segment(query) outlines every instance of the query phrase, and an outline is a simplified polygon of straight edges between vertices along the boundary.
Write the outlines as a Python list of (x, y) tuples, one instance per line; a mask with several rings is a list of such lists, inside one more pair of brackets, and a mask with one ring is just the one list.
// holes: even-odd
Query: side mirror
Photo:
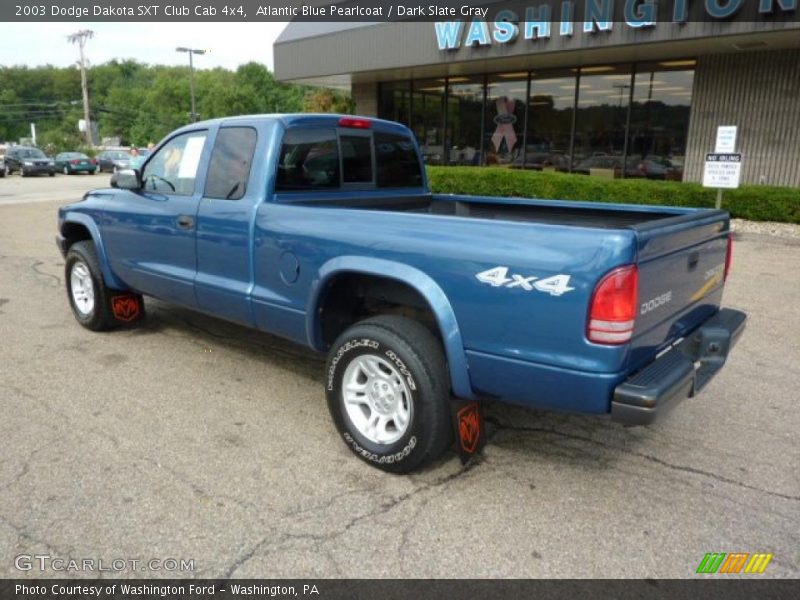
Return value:
[(137, 190), (141, 188), (140, 176), (137, 170), (133, 169), (123, 169), (112, 175), (111, 182), (111, 186), (122, 189)]

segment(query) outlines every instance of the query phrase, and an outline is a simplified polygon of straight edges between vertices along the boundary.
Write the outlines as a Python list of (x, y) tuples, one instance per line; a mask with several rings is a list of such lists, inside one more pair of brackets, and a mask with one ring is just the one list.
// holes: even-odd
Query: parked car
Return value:
[(127, 169), (130, 165), (132, 158), (133, 158), (129, 152), (117, 150), (107, 150), (98, 154), (96, 158), (97, 164), (100, 172), (106, 172), (113, 173), (123, 169)]
[(597, 155), (585, 159), (577, 163), (573, 170), (573, 173), (589, 175), (593, 171), (613, 171), (614, 177), (621, 177), (623, 170), (623, 160), (621, 156), (603, 155)]
[(55, 166), (57, 170), (62, 172), (66, 175), (84, 172), (85, 173), (93, 174), (97, 172), (98, 168), (95, 160), (82, 153), (76, 152), (65, 152), (57, 155), (55, 159)]
[(529, 151), (525, 154), (523, 166), (523, 156), (521, 153), (513, 162), (511, 167), (517, 169), (535, 170), (540, 171), (547, 169), (565, 172), (569, 170), (569, 158), (562, 152)]
[[(682, 165), (664, 156), (652, 155), (647, 155), (644, 160), (646, 173), (651, 172), (658, 172), (658, 168), (662, 170), (664, 179), (669, 180), (682, 181), (683, 169)], [(650, 166), (655, 164), (657, 168)]]
[(81, 201), (59, 208), (57, 242), (64, 257), (67, 294), (76, 321), (92, 331), (138, 322), (144, 315), (143, 296), (151, 296), (277, 335), (327, 354), (325, 386), (331, 418), (347, 447), (363, 461), (391, 472), (407, 472), (440, 456), (455, 438), (467, 452), (481, 427), (476, 403), (452, 411), (451, 397), (478, 403), (485, 397), (532, 407), (602, 415), (624, 424), (649, 424), (682, 399), (695, 395), (720, 371), (744, 327), (745, 313), (720, 307), (731, 258), (730, 215), (722, 210), (435, 194), (430, 191), (416, 140), (405, 126), (383, 120), (333, 115), (267, 115), (228, 118), (191, 124), (170, 134), (140, 171), (119, 171), (116, 187), (87, 193)]
[(54, 161), (46, 156), (43, 151), (35, 147), (21, 146), (12, 146), (6, 150), (5, 161), (8, 174), (19, 172), (24, 177), (31, 175), (47, 174), (51, 177), (55, 175), (55, 166)]

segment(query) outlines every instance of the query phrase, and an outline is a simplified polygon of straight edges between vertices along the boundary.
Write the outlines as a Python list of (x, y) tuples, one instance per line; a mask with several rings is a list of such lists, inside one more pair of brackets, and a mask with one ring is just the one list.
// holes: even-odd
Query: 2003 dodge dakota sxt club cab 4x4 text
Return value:
[(330, 115), (265, 115), (221, 119), (189, 125), (169, 135), (138, 169), (119, 172), (114, 187), (86, 193), (83, 200), (60, 208), (58, 243), (66, 259), (66, 289), (76, 320), (91, 330), (104, 330), (142, 318), (144, 294), (268, 332), (328, 353), (325, 385), (330, 413), (347, 446), (365, 461), (391, 472), (407, 472), (439, 456), (453, 441), (452, 397), (475, 400), (491, 398), (534, 407), (605, 415), (624, 424), (647, 424), (678, 400), (695, 395), (721, 368), (744, 327), (745, 313), (719, 308), (731, 255), (728, 213), (717, 210), (431, 194), (415, 137), (405, 126), (377, 119)]

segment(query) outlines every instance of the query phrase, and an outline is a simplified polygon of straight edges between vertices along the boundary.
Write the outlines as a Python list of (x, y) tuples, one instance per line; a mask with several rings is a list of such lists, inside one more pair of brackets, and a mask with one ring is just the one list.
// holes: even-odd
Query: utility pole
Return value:
[(93, 144), (89, 105), (88, 89), (84, 51), (86, 40), (92, 38), (95, 33), (91, 30), (86, 29), (67, 36), (69, 43), (78, 43), (79, 47), (80, 57), (79, 63), (81, 75), (81, 81), (84, 113), (85, 131), (87, 143), (91, 146)]
[(194, 74), (193, 63), (193, 54), (203, 55), (208, 51), (201, 49), (195, 49), (184, 47), (177, 47), (176, 51), (181, 53), (185, 52), (189, 54), (190, 78), (191, 111), (190, 119), (192, 123), (197, 121), (197, 115), (195, 101)]

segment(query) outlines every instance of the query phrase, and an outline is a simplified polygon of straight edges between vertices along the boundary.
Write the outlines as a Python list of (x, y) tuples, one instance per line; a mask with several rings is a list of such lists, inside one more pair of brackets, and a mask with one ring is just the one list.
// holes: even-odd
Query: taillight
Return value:
[(71, 165), (72, 164), (79, 164), (81, 160), (75, 159), (69, 161)]
[(733, 246), (733, 236), (732, 232), (729, 232), (728, 237), (728, 243), (726, 253), (725, 263), (724, 270), (724, 280), (728, 280), (727, 279), (732, 262)]
[(371, 126), (371, 121), (367, 119), (348, 117), (341, 117), (338, 123), (340, 127), (344, 127), (360, 129), (369, 129)]
[(589, 340), (597, 343), (614, 345), (627, 343), (631, 339), (635, 323), (638, 299), (638, 270), (635, 264), (617, 268), (606, 274), (596, 287), (592, 296), (587, 327), (587, 336)]

